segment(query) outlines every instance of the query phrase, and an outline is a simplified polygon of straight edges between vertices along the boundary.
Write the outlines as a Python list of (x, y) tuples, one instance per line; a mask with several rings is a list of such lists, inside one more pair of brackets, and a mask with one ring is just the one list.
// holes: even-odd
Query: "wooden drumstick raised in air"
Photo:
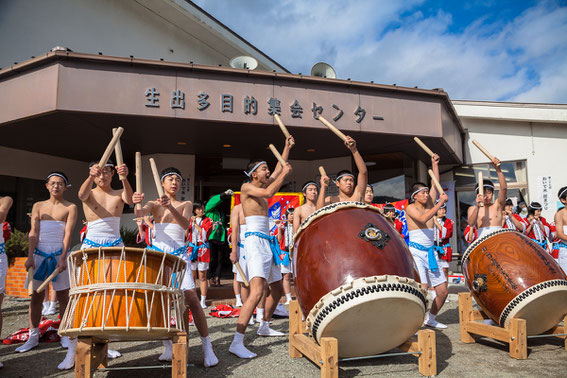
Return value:
[(31, 296), (32, 296), (34, 290), (33, 289), (33, 282), (34, 268), (32, 267), (30, 267), (28, 271), (28, 277), (27, 275), (28, 283), (28, 295)]
[[(281, 119), (278, 114), (274, 114), (274, 118), (278, 124), (284, 135), (286, 139), (290, 137), (290, 134), (286, 127), (281, 120)], [(293, 141), (291, 141), (290, 145), (293, 146), (294, 146), (295, 142)]]
[[(483, 198), (484, 196), (484, 185), (483, 174), (482, 172), (478, 172), (478, 194), (480, 194)], [(484, 202), (481, 202), (477, 205), (480, 207), (484, 207)]]
[(281, 155), (277, 150), (273, 144), (270, 144), (269, 147), (272, 152), (278, 161), (282, 166), (282, 167), (285, 166), (286, 162)]
[(439, 157), (438, 156), (436, 157), (434, 152), (425, 145), (418, 137), (414, 137), (414, 141), (429, 155), (437, 161), (439, 161)]
[(243, 271), (238, 261), (234, 264), (243, 281), (243, 284), (246, 286), (244, 287), (249, 287), (249, 282), (246, 276), (245, 276)]
[(108, 145), (102, 157), (99, 162), (99, 165), (101, 169), (104, 167), (113, 151), (117, 142), (122, 134), (124, 129), (122, 127), (118, 127), (115, 132), (112, 139)]
[[(319, 172), (321, 176), (321, 177), (325, 177), (325, 176), (329, 177), (327, 175), (323, 166), (319, 166)], [(325, 182), (328, 186), (329, 183), (329, 179), (325, 180)]]
[(438, 190), (439, 194), (443, 194), (445, 193), (436, 177), (431, 169), (429, 169), (428, 172), (431, 178), (432, 182)]
[[(318, 118), (320, 122), (324, 124), (327, 127), (334, 133), (342, 140), (347, 143), (347, 138), (345, 134), (343, 133), (328, 121), (320, 115)], [(349, 145), (353, 145), (352, 141), (351, 143), (350, 141)]]
[[(120, 140), (118, 139), (115, 145), (115, 147), (116, 165), (118, 166), (123, 164), (123, 158)], [(125, 180), (127, 176), (122, 175), (118, 175), (120, 180)], [(117, 128), (113, 128), (113, 135), (117, 132)]]
[[(495, 157), (482, 146), (478, 141), (474, 140), (472, 140), (472, 142), (492, 163), (494, 161)], [(500, 163), (498, 163), (497, 166), (498, 168), (500, 165)]]
[(157, 168), (155, 161), (153, 158), (149, 158), (149, 160), (154, 179), (159, 198), (161, 198), (164, 194)]
[[(143, 193), (142, 184), (142, 166), (141, 153), (136, 151), (135, 156), (135, 165), (136, 173), (135, 171), (136, 183), (136, 192), (139, 193)], [(141, 210), (142, 209), (142, 205), (143, 204), (139, 203), (135, 205), (137, 210)]]
[(40, 285), (36, 291), (37, 293), (41, 293), (49, 284), (60, 272), (59, 268), (56, 268), (46, 280)]

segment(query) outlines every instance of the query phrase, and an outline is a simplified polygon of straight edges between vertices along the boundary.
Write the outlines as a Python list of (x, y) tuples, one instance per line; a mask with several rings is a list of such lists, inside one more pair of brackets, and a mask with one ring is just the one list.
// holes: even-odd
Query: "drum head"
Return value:
[(399, 346), (412, 336), (423, 324), (426, 305), (425, 297), (426, 292), (419, 283), (405, 277), (391, 276), (376, 276), (356, 280), (335, 290), (323, 297), (309, 314), (307, 324), (316, 340), (320, 341), (322, 337), (334, 337), (338, 339), (339, 357), (353, 357), (368, 356), (383, 353)]
[(550, 280), (534, 286), (517, 296), (504, 310), (500, 320), (500, 324), (509, 325), (510, 319), (515, 318), (526, 319), (527, 331), (527, 335), (538, 335), (556, 326), (563, 318), (567, 313), (567, 281), (563, 280)]

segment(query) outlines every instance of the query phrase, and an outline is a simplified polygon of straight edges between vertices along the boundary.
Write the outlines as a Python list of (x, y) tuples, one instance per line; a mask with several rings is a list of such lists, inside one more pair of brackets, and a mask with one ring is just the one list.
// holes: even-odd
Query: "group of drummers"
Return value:
[[(301, 188), (306, 202), (293, 211), (293, 218), (288, 215), (289, 225), (279, 228), (280, 243), (269, 231), (268, 200), (277, 193), (292, 169), (288, 159), (295, 140), (287, 135), (281, 160), (272, 171), (264, 160), (251, 161), (245, 172), (247, 179), (240, 188), (241, 203), (233, 208), (231, 215), (232, 237), (231, 263), (240, 263), (244, 277), (235, 271), (237, 282), (249, 281), (249, 287), (241, 286), (241, 310), (229, 351), (242, 359), (255, 358), (256, 354), (244, 345), (245, 332), (259, 303), (265, 297), (264, 313), (257, 331), (258, 336), (284, 336), (270, 327), (270, 321), (283, 294), (286, 280), (282, 280), (282, 247), (290, 249), (294, 235), (305, 220), (318, 209), (334, 203), (349, 201), (364, 202), (369, 185), (367, 168), (353, 138), (345, 136), (344, 145), (351, 152), (358, 171), (357, 176), (347, 170), (339, 171), (334, 182), (338, 188), (338, 195), (326, 195), (331, 179), (323, 173), (319, 182), (309, 181)], [(120, 218), (125, 204), (135, 206), (136, 217), (153, 216), (154, 230), (148, 248), (175, 255), (187, 262), (187, 271), (182, 282), (185, 304), (191, 312), (202, 342), (205, 368), (218, 364), (211, 341), (203, 307), (198, 298), (191, 269), (196, 257), (207, 248), (203, 206), (189, 202), (176, 199), (183, 179), (179, 169), (170, 166), (161, 172), (160, 179), (164, 195), (148, 202), (143, 193), (134, 192), (127, 179), (129, 171), (125, 164), (113, 165), (110, 161), (102, 166), (95, 162), (90, 164), (89, 173), (78, 192), (87, 222), (86, 232), (81, 248), (124, 246), (120, 234)], [(25, 267), (33, 270), (33, 293), (29, 308), (29, 338), (15, 351), (25, 353), (38, 345), (43, 295), (34, 291), (57, 269), (59, 273), (51, 283), (57, 295), (61, 318), (69, 301), (69, 272), (67, 259), (78, 214), (77, 206), (62, 197), (70, 182), (63, 172), (51, 172), (45, 180), (50, 199), (33, 204), (29, 237), (29, 254)], [(419, 182), (412, 185), (405, 215), (407, 226), (407, 243), (423, 285), (434, 290), (435, 297), (424, 321), (425, 325), (440, 329), (448, 327), (435, 319), (448, 295), (447, 284), (448, 262), (451, 258), (448, 242), (453, 224), (444, 216), (448, 196), (433, 185)], [(558, 262), (567, 272), (567, 212), (562, 208), (555, 217), (555, 231), (540, 215), (542, 209), (532, 202), (528, 218), (523, 218), (513, 212), (511, 203), (506, 196), (506, 181), (497, 158), (492, 161), (499, 180), (498, 198), (494, 199), (495, 185), (488, 179), (481, 183), (483, 194), (477, 194), (475, 206), (469, 207), (467, 239), (481, 238), (488, 232), (502, 227), (515, 228), (546, 246), (553, 231), (558, 241)], [(77, 339), (61, 338), (61, 345), (68, 349), (66, 357), (57, 367), (62, 370), (74, 367)], [(3, 298), (7, 262), (3, 239), (0, 233), (0, 306)], [(0, 223), (4, 221), (12, 203), (12, 198), (4, 197), (0, 199)], [(164, 350), (158, 360), (167, 361), (172, 359), (172, 342), (164, 340)], [(431, 161), (433, 176), (439, 181), (439, 156), (433, 155)], [(120, 175), (121, 189), (112, 189), (111, 184), (114, 174)], [(567, 186), (559, 191), (560, 202), (567, 203)], [(109, 349), (108, 358), (120, 357), (119, 352)], [(386, 216), (394, 214), (390, 206), (386, 206), (384, 212)], [(187, 240), (188, 231), (194, 237)]]

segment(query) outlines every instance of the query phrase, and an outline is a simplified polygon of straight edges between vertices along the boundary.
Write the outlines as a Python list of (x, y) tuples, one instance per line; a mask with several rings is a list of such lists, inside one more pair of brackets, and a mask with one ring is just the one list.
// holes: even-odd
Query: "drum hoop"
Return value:
[(366, 295), (378, 292), (397, 291), (404, 291), (417, 297), (423, 304), (425, 310), (427, 307), (427, 302), (426, 298), (427, 292), (420, 283), (410, 278), (391, 275), (365, 277), (356, 279), (328, 293), (319, 300), (311, 310), (307, 317), (306, 324), (307, 331), (318, 343), (317, 336), (317, 330), (327, 316), (335, 310), (339, 308), (341, 304), (355, 298)]
[(159, 285), (147, 283), (129, 282), (111, 282), (107, 283), (101, 283), (88, 285), (78, 286), (69, 290), (69, 295), (83, 294), (116, 289), (117, 290), (143, 290), (160, 292), (177, 295), (183, 294), (183, 290), (176, 288), (172, 288), (165, 285)]
[(351, 201), (346, 201), (342, 202), (338, 202), (327, 205), (317, 210), (305, 219), (297, 231), (294, 235), (293, 240), (294, 245), (298, 237), (300, 233), (316, 220), (326, 215), (342, 209), (351, 208), (369, 209), (383, 215), (383, 212), (381, 208), (367, 204), (363, 202)]
[(463, 265), (469, 257), (470, 255), (477, 246), (486, 240), (498, 234), (500, 234), (510, 232), (514, 232), (522, 234), (518, 231), (519, 230), (504, 228), (501, 229), (493, 231), (482, 237), (472, 242), (470, 246), (467, 248), (463, 254), (462, 261)]
[(508, 317), (513, 310), (522, 303), (526, 301), (530, 296), (541, 290), (556, 286), (567, 286), (567, 280), (557, 279), (552, 280), (548, 280), (532, 286), (519, 294), (512, 300), (508, 304), (502, 312), (500, 316), (499, 322), (500, 326), (505, 327), (506, 322)]
[(186, 266), (188, 264), (179, 256), (173, 255), (173, 254), (150, 249), (149, 248), (125, 247), (95, 247), (76, 250), (69, 253), (68, 258), (72, 258), (76, 256), (83, 256), (83, 252), (88, 255), (91, 254), (98, 253), (99, 249), (109, 252), (121, 252), (123, 248), (129, 252), (135, 252), (144, 253), (145, 249), (147, 255), (152, 255), (161, 257), (164, 253), (166, 255), (166, 259), (176, 261), (176, 259), (180, 259), (183, 263), (181, 264)]

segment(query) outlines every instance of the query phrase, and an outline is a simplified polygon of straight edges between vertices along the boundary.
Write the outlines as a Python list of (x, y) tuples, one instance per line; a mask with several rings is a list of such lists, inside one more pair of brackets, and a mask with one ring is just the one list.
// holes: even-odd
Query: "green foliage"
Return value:
[(136, 247), (143, 248), (145, 247), (145, 243), (136, 244), (136, 240), (138, 232), (138, 230), (136, 229), (130, 229), (122, 226), (120, 229), (120, 233), (124, 244), (127, 247)]
[(11, 235), (9, 239), (6, 243), (6, 253), (8, 257), (9, 265), (13, 265), (16, 257), (27, 257), (28, 255), (29, 240), (28, 239), (28, 233), (13, 229)]

